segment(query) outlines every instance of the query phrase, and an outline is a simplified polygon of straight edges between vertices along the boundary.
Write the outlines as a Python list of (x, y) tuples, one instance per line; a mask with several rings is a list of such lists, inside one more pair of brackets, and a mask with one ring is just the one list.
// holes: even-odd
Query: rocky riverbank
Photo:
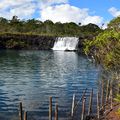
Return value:
[(17, 50), (24, 49), (41, 50), (49, 50), (53, 47), (56, 37), (50, 36), (43, 36), (35, 35), (19, 34), (7, 34), (9, 33), (0, 35), (0, 49), (13, 49)]
[[(26, 50), (24, 49), (29, 50), (51, 50), (51, 47), (52, 49), (56, 40), (56, 36), (44, 36), (40, 35), (24, 34), (16, 34), (6, 33), (4, 34), (0, 34), (0, 49), (7, 49), (22, 50)], [(83, 44), (85, 39), (91, 39), (94, 37), (92, 36), (81, 36), (80, 35), (79, 40), (77, 47), (77, 50), (82, 53), (83, 53), (84, 44), (83, 46)]]

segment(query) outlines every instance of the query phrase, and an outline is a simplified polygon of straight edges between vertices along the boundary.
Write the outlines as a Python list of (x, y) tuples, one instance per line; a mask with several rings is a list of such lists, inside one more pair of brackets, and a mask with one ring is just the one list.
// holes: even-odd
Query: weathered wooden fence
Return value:
[[(105, 119), (107, 114), (112, 110), (114, 106), (113, 102), (114, 98), (113, 93), (114, 86), (111, 81), (108, 80), (106, 85), (102, 80), (100, 89), (97, 90), (99, 91), (95, 91), (92, 89), (88, 91), (90, 92), (87, 92), (87, 89), (84, 90), (81, 96), (81, 98), (78, 98), (80, 99), (76, 101), (76, 96), (74, 93), (73, 96), (71, 104), (71, 110), (69, 115), (68, 116), (68, 120), (88, 120), (92, 119), (93, 120), (99, 120), (104, 118)], [(54, 120), (58, 120), (59, 118), (59, 106), (57, 101), (55, 105), (55, 109), (53, 112), (53, 108), (52, 97), (49, 97), (49, 115), (48, 120), (53, 120), (54, 117)], [(25, 111), (23, 112), (22, 104), (20, 101), (19, 112), (19, 120), (27, 120), (27, 113), (29, 112)], [(96, 95), (96, 111), (93, 115), (93, 97), (95, 97)], [(77, 111), (80, 105), (81, 105), (81, 109), (79, 115), (77, 113), (77, 117), (78, 116), (80, 117), (76, 119), (76, 111)], [(86, 96), (86, 93), (89, 93), (89, 96)], [(88, 103), (87, 108), (86, 106), (86, 102)]]

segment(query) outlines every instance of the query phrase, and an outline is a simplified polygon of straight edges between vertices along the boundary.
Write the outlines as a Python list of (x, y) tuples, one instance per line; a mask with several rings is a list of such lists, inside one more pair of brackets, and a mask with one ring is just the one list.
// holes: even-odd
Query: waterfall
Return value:
[(55, 46), (51, 49), (56, 50), (64, 50), (62, 51), (68, 50), (72, 51), (78, 49), (76, 48), (79, 40), (79, 38), (75, 37), (58, 37), (55, 42), (54, 45)]

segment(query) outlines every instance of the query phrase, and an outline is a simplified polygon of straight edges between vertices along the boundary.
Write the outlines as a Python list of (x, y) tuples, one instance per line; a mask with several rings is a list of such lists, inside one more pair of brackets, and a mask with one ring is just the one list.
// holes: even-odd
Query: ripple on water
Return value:
[[(41, 117), (47, 118), (48, 114), (48, 110), (49, 96), (53, 96), (53, 109), (55, 106), (56, 101), (58, 102), (61, 119), (68, 115), (70, 111), (73, 92), (74, 93), (76, 94), (76, 99), (79, 100), (82, 94), (83, 90), (85, 90), (85, 88), (89, 88), (89, 92), (93, 87), (96, 91), (97, 87), (96, 86), (99, 75), (99, 69), (95, 67), (95, 65), (91, 63), (83, 56), (79, 56), (77, 53), (73, 52), (64, 52), (43, 51), (1, 51), (0, 54), (0, 111), (8, 112), (9, 111), (14, 111), (12, 112), (18, 111), (19, 102), (22, 101), (24, 106), (24, 109), (28, 111), (32, 111), (28, 114), (32, 114), (35, 118), (39, 115), (43, 115)], [(4, 116), (0, 115), (0, 119)], [(94, 101), (96, 100), (95, 98)]]

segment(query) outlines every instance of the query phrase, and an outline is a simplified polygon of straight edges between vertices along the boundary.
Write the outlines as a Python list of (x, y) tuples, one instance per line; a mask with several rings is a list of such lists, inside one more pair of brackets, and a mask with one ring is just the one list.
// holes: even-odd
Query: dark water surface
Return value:
[[(99, 75), (99, 69), (93, 64), (84, 57), (74, 52), (52, 51), (0, 51), (0, 113), (1, 111), (0, 118), (4, 117), (3, 116), (3, 113), (7, 114), (10, 112), (17, 112), (18, 110), (19, 102), (21, 101), (23, 102), (24, 110), (29, 111), (33, 114), (38, 114), (44, 117), (48, 116), (48, 110), (49, 96), (53, 96), (53, 106), (57, 100), (58, 101), (60, 114), (64, 116), (66, 116), (69, 114), (71, 107), (72, 96), (74, 92), (78, 98), (75, 99), (79, 99), (81, 96), (82, 91), (86, 88), (90, 91), (92, 87), (96, 93), (97, 89), (97, 82)], [(35, 118), (33, 118), (37, 120), (39, 119)]]

